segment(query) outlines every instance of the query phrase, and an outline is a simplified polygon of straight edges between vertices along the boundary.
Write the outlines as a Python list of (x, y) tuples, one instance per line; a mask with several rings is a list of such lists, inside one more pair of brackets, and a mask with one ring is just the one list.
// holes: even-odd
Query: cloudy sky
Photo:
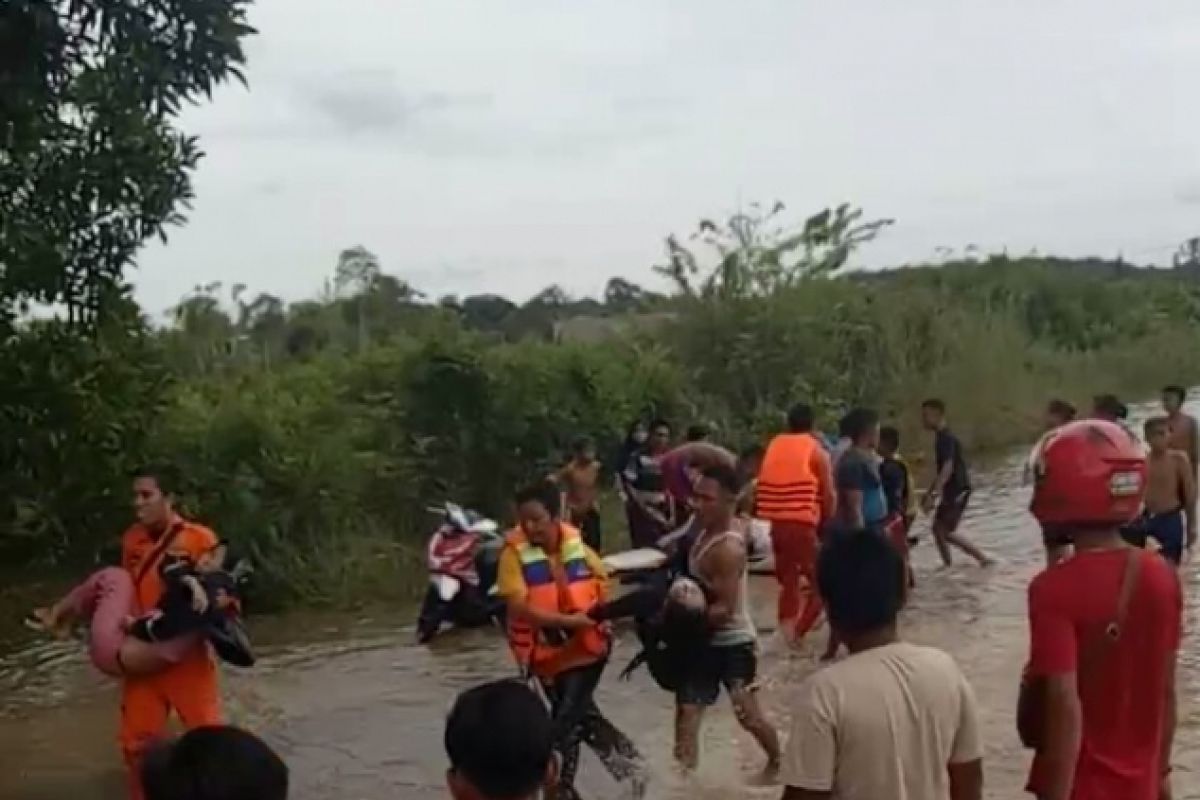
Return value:
[(230, 85), (182, 120), (209, 153), (196, 178), (198, 198), (188, 225), (145, 253), (134, 281), (149, 310), (163, 310), (197, 283), (217, 279), (298, 300), (317, 291), (342, 248), (360, 243), (380, 255), (385, 268), (431, 294), (496, 292), (521, 299), (554, 282), (575, 293), (597, 292), (611, 274), (649, 283), (665, 235), (755, 200), (783, 200), (796, 215), (845, 200), (898, 223), (859, 257), (864, 268), (928, 259), (941, 247), (1127, 256), (1136, 261), (1166, 261), (1176, 242), (1200, 231), (1200, 2), (1100, 0), (858, 0), (852, 3), (750, 0), (257, 0), (251, 20), (261, 32), (249, 45), (249, 90)]

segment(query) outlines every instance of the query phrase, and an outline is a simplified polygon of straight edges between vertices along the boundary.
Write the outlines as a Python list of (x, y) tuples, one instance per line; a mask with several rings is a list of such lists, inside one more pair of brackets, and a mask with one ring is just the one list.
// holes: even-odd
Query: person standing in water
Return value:
[(601, 469), (602, 465), (596, 457), (595, 447), (591, 439), (582, 436), (572, 445), (572, 458), (554, 475), (554, 480), (563, 490), (564, 518), (580, 530), (587, 546), (598, 552), (602, 550), (601, 520), (597, 501)]
[[(799, 641), (810, 631), (820, 616), (822, 607), (816, 590), (816, 561), (821, 525), (835, 514), (836, 497), (830, 464), (830, 458), (814, 432), (814, 416), (810, 405), (798, 404), (790, 410), (787, 420), (788, 432), (777, 436), (770, 442), (763, 458), (756, 490), (756, 515), (771, 524), (771, 539), (775, 557), (775, 574), (780, 587), (777, 608), (779, 626), (785, 637), (792, 641)], [(808, 599), (801, 596), (801, 578), (807, 580)]]
[(964, 551), (982, 566), (990, 566), (991, 562), (985, 553), (958, 532), (971, 492), (971, 484), (967, 465), (961, 442), (950, 430), (946, 421), (946, 406), (940, 399), (928, 399), (922, 405), (922, 421), (925, 428), (934, 433), (936, 475), (922, 502), (924, 513), (933, 512), (932, 532), (943, 564), (948, 567), (952, 564), (951, 544)]
[(574, 800), (578, 795), (574, 787), (581, 743), (586, 741), (615, 779), (641, 785), (640, 759), (632, 742), (602, 715), (593, 697), (611, 652), (611, 638), (606, 626), (592, 619), (587, 613), (606, 598), (606, 573), (600, 557), (583, 542), (580, 531), (559, 519), (561, 503), (558, 488), (546, 481), (519, 491), (515, 497), (519, 526), (509, 533), (498, 564), (497, 591), (507, 601), (508, 642), (521, 670), (541, 683), (551, 704), (555, 747), (561, 758), (560, 776), (551, 796), (555, 800)]
[(1149, 448), (1147, 459), (1147, 482), (1144, 515), (1138, 528), (1147, 536), (1151, 536), (1159, 543), (1161, 555), (1177, 566), (1182, 563), (1185, 548), (1189, 553), (1195, 545), (1197, 533), (1196, 514), (1197, 493), (1195, 472), (1186, 452), (1170, 448), (1171, 436), (1170, 423), (1166, 417), (1157, 417), (1146, 421), (1144, 428), (1145, 438)]
[[(171, 712), (177, 714), (185, 729), (220, 724), (222, 715), (216, 668), (211, 652), (204, 639), (193, 639), (193, 646), (163, 670), (146, 675), (124, 675), (122, 696), (120, 740), (128, 775), (130, 798), (140, 800), (144, 796), (140, 771), (142, 759), (149, 746), (165, 734)], [(133, 577), (135, 614), (145, 614), (154, 610), (163, 599), (166, 589), (161, 567), (169, 553), (182, 554), (195, 564), (219, 545), (219, 540), (210, 529), (183, 519), (175, 508), (176, 484), (168, 467), (147, 467), (134, 472), (133, 501), (137, 522), (123, 534), (121, 567)]]
[(706, 613), (711, 633), (708, 641), (686, 667), (676, 694), (676, 758), (685, 768), (695, 769), (699, 760), (699, 735), (705, 709), (716, 702), (722, 685), (730, 695), (739, 724), (755, 738), (767, 756), (766, 774), (773, 774), (779, 765), (780, 747), (777, 734), (760, 707), (757, 696), (757, 634), (749, 613), (747, 551), (745, 537), (735, 524), (735, 508), (739, 487), (735, 469), (724, 464), (704, 468), (694, 490), (696, 513), (701, 529), (688, 554), (688, 574), (702, 586), (709, 600)]
[[(837, 489), (837, 511), (831, 530), (826, 539), (835, 538), (845, 531), (868, 529), (883, 533), (888, 516), (887, 502), (879, 469), (880, 460), (876, 450), (880, 436), (878, 415), (872, 410), (859, 408), (847, 413), (842, 424), (843, 433), (850, 439), (850, 444), (835, 465), (835, 482)], [(821, 661), (829, 661), (835, 658), (841, 643), (836, 630), (831, 626), (827, 646)], [(902, 545), (897, 548), (902, 555), (907, 552), (907, 547)]]
[(886, 426), (880, 429), (877, 451), (880, 457), (879, 474), (886, 502), (888, 517), (883, 529), (903, 556), (908, 574), (910, 587), (915, 585), (915, 577), (909, 563), (910, 551), (909, 534), (918, 513), (918, 505), (911, 470), (899, 452), (900, 434), (896, 427)]
[(1074, 541), (1075, 556), (1039, 573), (1028, 589), (1030, 652), (1018, 703), (1018, 727), (1023, 743), (1035, 751), (1027, 789), (1040, 800), (1157, 800), (1170, 797), (1171, 754), (1176, 723), (1175, 675), (1182, 620), (1182, 595), (1178, 576), (1168, 563), (1157, 555), (1127, 546), (1118, 529), (1137, 515), (1146, 490), (1146, 462), (1140, 445), (1115, 423), (1086, 419), (1060, 428), (1040, 443), (1032, 458), (1037, 472), (1030, 511), (1043, 527), (1064, 530)]
[(907, 593), (907, 575), (902, 557), (878, 531), (848, 530), (832, 535), (822, 549), (819, 562), (819, 584), (831, 625), (851, 653), (845, 660), (815, 672), (801, 684), (780, 777), (785, 787), (782, 800), (827, 800), (831, 798), (931, 800), (980, 800), (983, 791), (982, 744), (976, 701), (970, 685), (951, 656), (941, 650), (902, 642), (897, 621)]
[(1169, 447), (1173, 450), (1181, 451), (1188, 456), (1193, 475), (1200, 464), (1200, 433), (1196, 419), (1181, 410), (1186, 398), (1186, 391), (1182, 386), (1172, 385), (1164, 388), (1162, 392), (1162, 403), (1170, 426)]

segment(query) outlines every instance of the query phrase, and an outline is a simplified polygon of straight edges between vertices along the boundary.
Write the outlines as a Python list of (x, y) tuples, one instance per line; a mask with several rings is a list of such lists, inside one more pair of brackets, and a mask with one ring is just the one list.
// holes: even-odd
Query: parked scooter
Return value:
[(429, 583), (417, 623), (417, 639), (419, 643), (429, 643), (446, 622), (458, 627), (480, 627), (503, 619), (504, 605), (495, 592), (497, 567), (503, 542), (496, 522), (451, 502), (428, 509), (442, 516), (442, 522), (427, 544), (427, 566), (429, 573)]

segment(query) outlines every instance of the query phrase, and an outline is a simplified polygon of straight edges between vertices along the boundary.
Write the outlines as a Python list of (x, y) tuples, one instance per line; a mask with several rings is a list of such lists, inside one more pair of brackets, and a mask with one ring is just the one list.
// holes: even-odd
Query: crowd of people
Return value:
[[(497, 591), (507, 605), (506, 636), (522, 677), (473, 688), (459, 697), (447, 722), (448, 787), (457, 800), (575, 799), (575, 777), (583, 744), (635, 797), (645, 794), (648, 777), (636, 744), (603, 714), (594, 695), (612, 651), (612, 621), (633, 616), (654, 680), (675, 695), (675, 758), (684, 770), (697, 768), (704, 714), (725, 689), (739, 722), (765, 753), (764, 782), (779, 781), (785, 800), (981, 798), (983, 745), (975, 699), (969, 682), (948, 653), (902, 640), (897, 621), (915, 582), (908, 556), (919, 508), (927, 512), (940, 559), (950, 566), (955, 547), (986, 567), (992, 560), (959, 530), (973, 489), (962, 442), (950, 431), (945, 403), (931, 398), (920, 407), (935, 457), (932, 481), (919, 499), (912, 471), (900, 453), (900, 434), (867, 408), (852, 409), (840, 421), (835, 440), (818, 433), (812, 408), (798, 403), (787, 416), (786, 431), (738, 456), (710, 441), (710, 431), (695, 425), (677, 447), (665, 421), (634, 424), (615, 470), (633, 545), (665, 549), (668, 563), (644, 587), (610, 597), (597, 501), (603, 471), (590, 441), (579, 440), (563, 470), (514, 494), (516, 525), (506, 537), (497, 572)], [(1113, 396), (1099, 396), (1086, 420), (1063, 400), (1047, 404), (1047, 430), (1029, 460), (1033, 516), (1041, 525), (1048, 563), (1029, 588), (1030, 656), (1020, 682), (1017, 734), (1033, 752), (1028, 790), (1040, 800), (1158, 800), (1169, 797), (1182, 594), (1177, 568), (1196, 542), (1197, 422), (1182, 411), (1185, 392), (1170, 386), (1163, 393), (1165, 415), (1146, 421), (1144, 445), (1127, 426), (1125, 407)], [(91, 620), (90, 653), (96, 666), (123, 684), (121, 735), (132, 800), (282, 800), (288, 793), (288, 769), (270, 747), (246, 731), (223, 725), (213, 655), (246, 667), (254, 658), (238, 620), (237, 582), (224, 568), (225, 543), (176, 511), (170, 471), (147, 467), (133, 477), (136, 523), (124, 534), (121, 566), (97, 572), (57, 603), (30, 614), (29, 624), (60, 635), (76, 619)], [(777, 628), (788, 644), (800, 644), (824, 616), (830, 631), (821, 667), (799, 685), (785, 748), (758, 698), (759, 639), (747, 598), (752, 516), (769, 524), (778, 587)], [(164, 738), (171, 712), (188, 731), (177, 739)]]

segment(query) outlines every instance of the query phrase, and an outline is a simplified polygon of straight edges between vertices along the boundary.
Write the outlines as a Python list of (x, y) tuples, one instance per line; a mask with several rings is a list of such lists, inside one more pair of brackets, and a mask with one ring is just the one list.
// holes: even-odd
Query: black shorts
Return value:
[(681, 678), (676, 694), (677, 702), (682, 705), (710, 706), (716, 703), (722, 685), (730, 692), (748, 687), (754, 683), (757, 672), (757, 654), (754, 642), (730, 646), (707, 646), (702, 649)]
[(934, 523), (941, 531), (952, 533), (957, 530), (965, 513), (969, 501), (970, 493), (969, 489), (953, 495), (944, 496), (940, 501), (934, 513)]

